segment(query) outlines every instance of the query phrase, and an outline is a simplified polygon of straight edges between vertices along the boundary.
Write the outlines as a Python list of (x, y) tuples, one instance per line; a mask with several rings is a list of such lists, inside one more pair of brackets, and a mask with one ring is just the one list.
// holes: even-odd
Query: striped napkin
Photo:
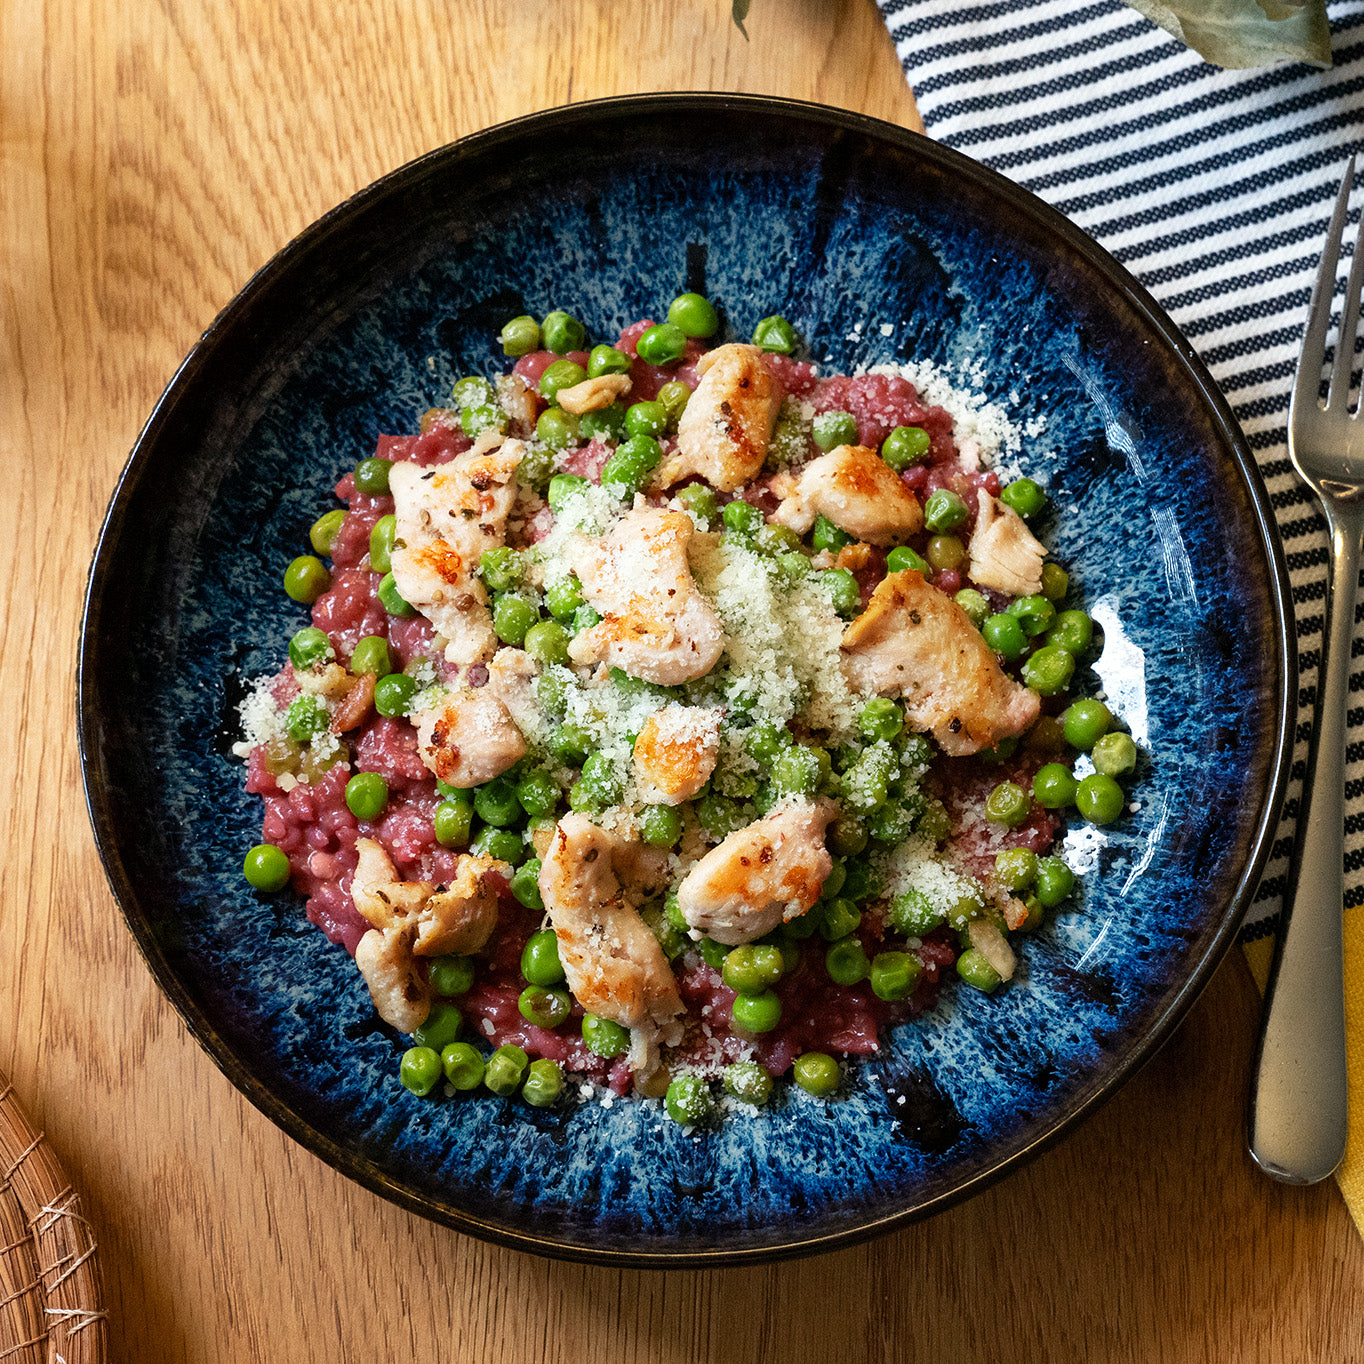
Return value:
[[(1296, 818), (1320, 657), (1327, 550), (1324, 518), (1291, 469), (1286, 450), (1287, 405), (1313, 279), (1344, 164), (1364, 139), (1364, 0), (1335, 6), (1332, 70), (1298, 64), (1248, 72), (1217, 69), (1117, 0), (878, 0), (930, 136), (988, 165), (1048, 201), (1107, 248), (1151, 291), (1198, 351), (1233, 407), (1265, 478), (1286, 550), (1300, 651), (1298, 740), (1284, 820), (1242, 933), (1248, 956), (1263, 988)], [(1364, 1232), (1364, 703), (1350, 710), (1346, 770), (1346, 862), (1347, 1013), (1352, 1041), (1351, 1135), (1339, 1179), (1356, 1222)], [(1357, 635), (1352, 650), (1351, 697), (1364, 695), (1364, 637)], [(1337, 288), (1344, 293), (1345, 258)]]

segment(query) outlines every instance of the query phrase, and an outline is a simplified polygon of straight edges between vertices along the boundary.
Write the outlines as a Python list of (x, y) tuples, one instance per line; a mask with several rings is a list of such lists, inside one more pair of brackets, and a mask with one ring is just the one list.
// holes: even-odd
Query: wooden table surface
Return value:
[(0, 1065), (66, 1165), (99, 1237), (114, 1359), (130, 1361), (693, 1361), (941, 1358), (954, 1361), (1355, 1360), (1364, 1358), (1364, 1248), (1333, 1185), (1290, 1191), (1259, 1178), (1243, 1153), (1241, 1111), (1258, 999), (1239, 953), (1234, 952), (1167, 1050), (1083, 1130), (1001, 1186), (928, 1223), (854, 1249), (802, 1262), (740, 1271), (640, 1273), (557, 1264), (489, 1246), (419, 1220), (349, 1183), (282, 1135), (216, 1071), (156, 989), (112, 901), (87, 828), (74, 735), (73, 672), (84, 577), (104, 507), (140, 425), (186, 350), (251, 273), (306, 224), (359, 187), (424, 151), (511, 116), (584, 98), (649, 89), (745, 90), (816, 99), (917, 127), (914, 105), (872, 0), (754, 0), (747, 43), (728, 20), (729, 0), (297, 0), (293, 1), (5, 0), (0, 38), (0, 282), (0, 432), (6, 481), (0, 711), (5, 776), (0, 785)]

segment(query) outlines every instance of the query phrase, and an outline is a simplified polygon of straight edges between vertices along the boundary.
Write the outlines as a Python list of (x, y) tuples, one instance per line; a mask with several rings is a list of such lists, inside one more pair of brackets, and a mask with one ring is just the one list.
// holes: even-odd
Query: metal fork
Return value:
[(1272, 1177), (1290, 1183), (1315, 1183), (1334, 1171), (1343, 1155), (1346, 1138), (1346, 1074), (1343, 986), (1343, 859), (1345, 716), (1364, 516), (1364, 422), (1348, 409), (1364, 268), (1364, 219), (1356, 242), (1325, 406), (1320, 406), (1319, 393), (1339, 255), (1355, 164), (1352, 156), (1342, 182), (1313, 293), (1289, 411), (1288, 444), (1293, 466), (1321, 501), (1330, 533), (1331, 561), (1324, 607), (1325, 621), (1313, 731), (1284, 908), (1285, 917), (1267, 993), (1249, 1111), (1249, 1147), (1255, 1162)]

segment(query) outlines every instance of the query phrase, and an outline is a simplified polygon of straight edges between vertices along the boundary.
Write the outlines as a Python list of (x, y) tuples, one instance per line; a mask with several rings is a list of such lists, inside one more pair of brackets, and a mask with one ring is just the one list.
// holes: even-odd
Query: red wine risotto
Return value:
[(282, 585), (312, 616), (290, 639), (282, 671), (257, 683), (242, 707), (247, 788), (264, 800), (262, 841), (245, 855), (244, 875), (257, 892), (297, 891), (312, 922), (355, 958), (355, 983), (393, 1032), (396, 1078), (416, 1095), (447, 1099), (476, 1090), (541, 1106), (643, 1095), (684, 1125), (770, 1101), (787, 1084), (832, 1100), (851, 1060), (875, 1052), (885, 1028), (933, 1008), (944, 985), (989, 993), (1014, 987), (1015, 943), (1072, 894), (1075, 874), (1053, 848), (1069, 812), (1098, 825), (1120, 818), (1138, 752), (1100, 698), (1070, 695), (1094, 628), (1036, 534), (1051, 514), (1045, 490), (1029, 477), (1001, 478), (1022, 443), (1008, 416), (922, 362), (821, 376), (785, 317), (761, 318), (747, 343), (723, 341), (718, 313), (703, 295), (682, 294), (659, 323), (646, 318), (598, 345), (568, 312), (510, 319), (500, 334), (507, 372), (461, 379), (412, 435), (385, 435), (340, 479)]

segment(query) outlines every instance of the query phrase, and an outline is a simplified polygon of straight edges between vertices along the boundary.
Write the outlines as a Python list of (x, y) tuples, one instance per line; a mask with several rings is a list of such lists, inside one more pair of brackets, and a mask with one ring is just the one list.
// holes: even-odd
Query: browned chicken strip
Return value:
[(1034, 594), (1041, 592), (1041, 571), (1046, 551), (1014, 509), (980, 488), (978, 492), (978, 517), (969, 544), (969, 569), (971, 578), (978, 584), (1015, 596)]
[(804, 534), (821, 514), (840, 529), (864, 542), (883, 546), (896, 545), (921, 528), (924, 520), (919, 502), (896, 474), (875, 451), (863, 446), (842, 445), (808, 463), (797, 476), (774, 480), (774, 489), (784, 497), (771, 519)]
[(903, 698), (909, 723), (916, 729), (931, 732), (945, 753), (955, 756), (969, 755), (1029, 729), (1040, 712), (1039, 696), (1005, 674), (987, 643), (959, 605), (912, 570), (888, 574), (876, 588), (866, 608), (843, 635), (844, 669), (851, 685), (862, 692)]

